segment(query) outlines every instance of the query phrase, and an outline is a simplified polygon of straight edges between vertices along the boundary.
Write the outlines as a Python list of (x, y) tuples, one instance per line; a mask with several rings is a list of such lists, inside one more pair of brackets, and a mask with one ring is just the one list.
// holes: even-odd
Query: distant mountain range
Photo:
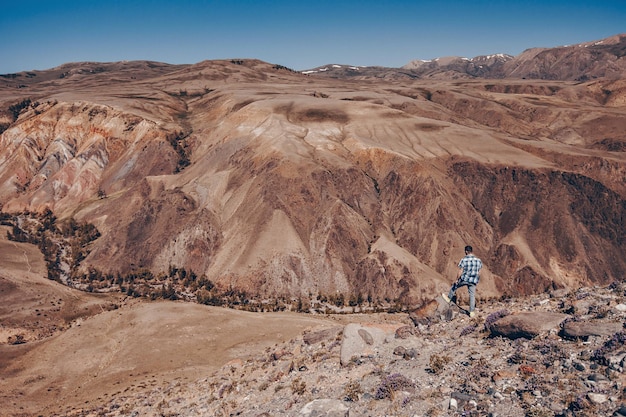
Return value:
[(585, 81), (597, 78), (622, 78), (626, 73), (626, 34), (620, 34), (602, 40), (572, 45), (549, 48), (530, 48), (516, 56), (497, 54), (478, 56), (473, 58), (455, 57), (445, 57), (429, 60), (414, 60), (400, 68), (341, 65), (331, 64), (304, 71), (305, 74), (323, 77), (365, 79), (369, 78), (398, 79), (417, 79), (421, 78), (454, 79), (482, 78), (487, 79), (505, 79), (510, 78), (573, 81)]

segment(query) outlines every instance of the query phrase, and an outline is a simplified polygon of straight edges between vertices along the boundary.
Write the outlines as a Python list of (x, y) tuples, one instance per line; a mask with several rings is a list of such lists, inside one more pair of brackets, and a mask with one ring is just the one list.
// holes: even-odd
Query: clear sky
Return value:
[(13, 0), (0, 4), (0, 74), (29, 70), (43, 70), (69, 62), (92, 61), (150, 60), (178, 64), (190, 64), (209, 59), (254, 58), (300, 70), (328, 64), (373, 65), (399, 67), (413, 60), (449, 56), (471, 57), (495, 53), (518, 54), (529, 47), (551, 47), (597, 40), (626, 31), (626, 0), (525, 0), (492, 1), (486, 0), (349, 0), (243, 0), (217, 1), (111, 0), (21, 1)]

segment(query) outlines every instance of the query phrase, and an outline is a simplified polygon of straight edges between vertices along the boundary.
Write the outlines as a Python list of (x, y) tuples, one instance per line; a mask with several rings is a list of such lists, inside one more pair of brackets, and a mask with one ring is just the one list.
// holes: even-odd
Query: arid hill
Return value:
[[(470, 243), (486, 264), (480, 289), (483, 295), (528, 294), (561, 287), (571, 288), (622, 279), (625, 273), (626, 211), (626, 80), (600, 79), (585, 82), (524, 80), (336, 80), (304, 75), (278, 65), (247, 59), (174, 66), (152, 62), (76, 63), (49, 70), (7, 75), (0, 78), (0, 201), (6, 214), (50, 211), (57, 222), (72, 221), (97, 227), (81, 253), (68, 260), (69, 249), (60, 249), (47, 259), (61, 281), (90, 290), (129, 286), (114, 276), (162, 276), (182, 269), (211, 282), (204, 289), (236, 292), (245, 298), (301, 297), (311, 299), (340, 295), (347, 300), (409, 304), (428, 299), (450, 285), (464, 245)], [(180, 297), (197, 298), (198, 285), (173, 288)], [(25, 223), (24, 217), (8, 224)]]

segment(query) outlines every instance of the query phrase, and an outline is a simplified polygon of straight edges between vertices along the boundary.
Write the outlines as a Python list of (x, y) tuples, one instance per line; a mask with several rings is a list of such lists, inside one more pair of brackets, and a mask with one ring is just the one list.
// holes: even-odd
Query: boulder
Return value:
[(342, 401), (333, 399), (317, 399), (306, 404), (299, 412), (299, 416), (304, 417), (349, 417), (349, 409)]
[(415, 335), (415, 328), (410, 326), (411, 325), (408, 325), (400, 327), (396, 330), (395, 337), (395, 338), (400, 339), (407, 339), (410, 337)]
[(503, 336), (511, 339), (524, 338), (530, 339), (542, 334), (552, 331), (558, 332), (560, 323), (570, 316), (562, 313), (542, 312), (523, 312), (506, 316), (493, 323), (490, 327), (491, 334), (495, 336)]
[(572, 339), (582, 338), (585, 339), (591, 336), (609, 336), (621, 331), (623, 327), (622, 323), (611, 322), (607, 323), (599, 323), (587, 321), (580, 322), (568, 321), (563, 326), (562, 333), (564, 337)]
[(367, 325), (352, 323), (346, 325), (343, 331), (343, 336), (340, 353), (340, 362), (343, 367), (351, 362), (354, 358), (358, 358), (370, 356), (374, 354), (380, 349), (381, 345), (387, 341), (395, 339), (395, 332), (398, 326), (393, 326), (381, 324), (379, 325), (375, 324)]

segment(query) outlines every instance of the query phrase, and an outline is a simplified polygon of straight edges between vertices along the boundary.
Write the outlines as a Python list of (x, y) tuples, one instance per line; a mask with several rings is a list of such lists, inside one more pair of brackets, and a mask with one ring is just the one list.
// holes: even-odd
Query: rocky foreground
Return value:
[(437, 299), (408, 314), (372, 315), (369, 323), (361, 321), (305, 331), (301, 336), (258, 353), (229, 363), (218, 371), (192, 383), (179, 383), (114, 395), (109, 402), (98, 407), (68, 410), (63, 416), (440, 416), (626, 416), (625, 330), (626, 306), (626, 284), (616, 283), (606, 287), (583, 288), (572, 292), (562, 290), (523, 298), (481, 301), (477, 316), (471, 319), (458, 308)]

